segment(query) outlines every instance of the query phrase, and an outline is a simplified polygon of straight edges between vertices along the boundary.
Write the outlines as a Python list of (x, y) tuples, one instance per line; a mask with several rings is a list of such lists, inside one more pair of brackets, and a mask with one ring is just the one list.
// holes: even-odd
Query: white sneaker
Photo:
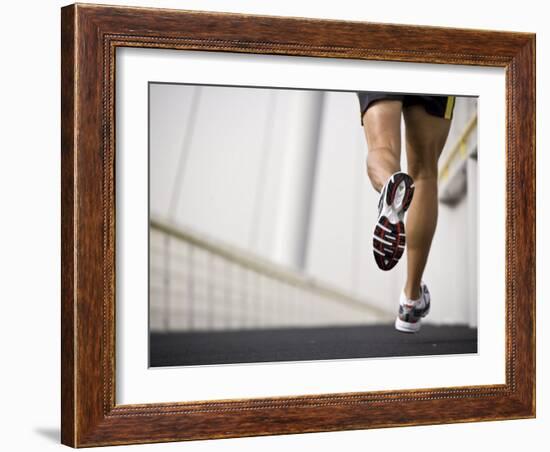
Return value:
[(395, 321), (395, 328), (399, 331), (409, 333), (414, 333), (418, 332), (421, 326), (421, 319), (429, 313), (431, 297), (426, 285), (422, 281), (420, 289), (420, 297), (416, 300), (409, 300), (402, 291), (400, 299), (399, 313)]
[(380, 269), (385, 270), (389, 270), (393, 268), (402, 256), (405, 248), (406, 238), (405, 232), (404, 217), (406, 211), (409, 207), (414, 193), (414, 184), (412, 178), (407, 174), (403, 172), (397, 172), (390, 177), (382, 189), (379, 201), (378, 210), (378, 219), (373, 232), (373, 252), (375, 260)]

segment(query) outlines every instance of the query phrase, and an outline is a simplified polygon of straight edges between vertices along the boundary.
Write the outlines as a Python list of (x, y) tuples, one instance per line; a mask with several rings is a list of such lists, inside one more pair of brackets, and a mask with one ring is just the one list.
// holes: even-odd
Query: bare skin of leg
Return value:
[(368, 146), (367, 163), (367, 174), (375, 190), (380, 192), (386, 182), (391, 175), (400, 170), (401, 138), (401, 127), (402, 102), (394, 100), (379, 100), (374, 103), (368, 108), (364, 114), (363, 119), (364, 130)]
[(405, 295), (410, 299), (418, 299), (420, 295), (420, 284), (430, 250), (431, 244), (436, 228), (438, 212), (438, 160), (447, 138), (451, 121), (428, 114), (422, 106), (416, 105), (408, 107), (403, 110), (405, 126), (408, 174), (413, 178), (415, 186), (414, 196), (408, 211), (406, 222), (407, 279), (404, 289)]

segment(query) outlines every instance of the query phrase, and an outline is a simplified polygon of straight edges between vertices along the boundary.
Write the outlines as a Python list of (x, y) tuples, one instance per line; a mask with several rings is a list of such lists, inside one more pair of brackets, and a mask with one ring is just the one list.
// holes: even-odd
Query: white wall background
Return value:
[[(66, 2), (52, 1), (9, 2), (3, 9), (2, 45), (3, 65), (0, 74), (3, 89), (1, 119), (3, 164), (0, 168), (2, 211), (0, 254), (2, 293), (2, 321), (0, 331), (2, 347), (2, 383), (0, 391), (2, 431), (1, 444), (4, 450), (63, 450), (58, 443), (59, 408), (59, 293), (60, 289), (59, 248), (59, 9)], [(442, 447), (451, 452), (480, 447), (488, 441), (492, 449), (505, 452), (526, 448), (535, 451), (548, 450), (546, 432), (550, 426), (548, 379), (548, 335), (544, 324), (550, 316), (546, 294), (550, 289), (547, 278), (540, 278), (538, 284), (537, 341), (538, 419), (513, 421), (270, 437), (187, 443), (120, 447), (112, 450), (256, 451), (303, 450), (400, 450), (405, 443), (409, 450), (440, 451)], [(284, 0), (274, 3), (239, 0), (191, 0), (185, 1), (117, 0), (121, 4), (359, 20), (537, 32), (537, 58), (538, 106), (550, 104), (550, 32), (547, 28), (547, 14), (544, 2), (525, 0), (519, 9), (517, 1), (483, 2), (468, 0), (443, 5), (436, 1), (411, 2), (397, 0), (389, 7), (385, 2), (357, 2), (352, 0), (307, 2)], [(548, 209), (542, 200), (550, 196), (550, 183), (541, 170), (549, 166), (550, 131), (542, 126), (550, 121), (548, 109), (538, 108), (538, 231), (545, 231), (549, 226)], [(549, 269), (544, 254), (549, 250), (548, 235), (541, 233), (538, 237), (538, 275), (545, 275)]]
[[(200, 87), (181, 85), (151, 84), (150, 89), (150, 206), (151, 217), (189, 227), (212, 237), (277, 261), (284, 260), (277, 250), (285, 224), (279, 224), (283, 192), (280, 188), (285, 182), (289, 156), (293, 151), (301, 131), (297, 120), (302, 106), (319, 94), (315, 92), (211, 86)], [(302, 154), (302, 150), (297, 150), (296, 154)]]

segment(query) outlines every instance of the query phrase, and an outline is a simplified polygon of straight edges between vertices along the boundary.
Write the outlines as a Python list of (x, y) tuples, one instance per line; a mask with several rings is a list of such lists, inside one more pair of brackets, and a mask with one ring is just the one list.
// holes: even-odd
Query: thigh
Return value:
[(400, 156), (401, 140), (401, 131), (400, 131), (402, 107), (402, 101), (398, 100), (394, 100), (382, 99), (372, 103), (365, 112), (363, 116), (363, 124), (368, 147), (369, 151), (376, 149), (384, 149), (389, 150), (398, 157)]
[(437, 176), (437, 163), (446, 141), (452, 120), (440, 117), (427, 113), (425, 109), (422, 105), (413, 105), (403, 109), (403, 113), (406, 130), (406, 141), (408, 170), (413, 178), (425, 175), (433, 176)]

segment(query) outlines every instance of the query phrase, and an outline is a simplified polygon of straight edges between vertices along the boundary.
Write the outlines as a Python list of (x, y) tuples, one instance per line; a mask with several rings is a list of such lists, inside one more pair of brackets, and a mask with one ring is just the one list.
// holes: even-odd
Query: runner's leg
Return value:
[(378, 100), (369, 106), (365, 112), (363, 118), (363, 125), (368, 147), (367, 164), (367, 174), (374, 188), (379, 192), (392, 174), (400, 170), (401, 134), (400, 128), (401, 124), (402, 102), (397, 100)]
[(410, 299), (417, 299), (420, 295), (420, 284), (427, 261), (433, 237), (436, 229), (438, 210), (438, 160), (447, 138), (451, 121), (446, 119), (431, 115), (426, 112), (423, 106), (415, 105), (403, 109), (405, 124), (408, 173), (414, 180), (415, 192), (408, 212), (406, 224), (407, 279), (404, 289), (405, 295)]

